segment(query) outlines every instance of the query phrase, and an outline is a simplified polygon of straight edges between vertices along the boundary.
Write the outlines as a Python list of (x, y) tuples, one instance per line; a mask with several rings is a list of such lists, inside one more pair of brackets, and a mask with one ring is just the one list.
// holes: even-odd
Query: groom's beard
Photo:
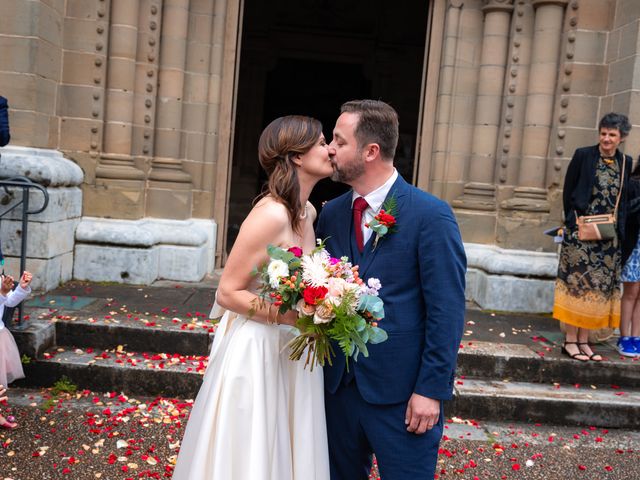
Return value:
[(364, 174), (365, 170), (365, 163), (361, 156), (360, 152), (352, 159), (341, 166), (334, 162), (334, 172), (331, 177), (332, 180), (337, 182), (348, 183), (358, 178)]

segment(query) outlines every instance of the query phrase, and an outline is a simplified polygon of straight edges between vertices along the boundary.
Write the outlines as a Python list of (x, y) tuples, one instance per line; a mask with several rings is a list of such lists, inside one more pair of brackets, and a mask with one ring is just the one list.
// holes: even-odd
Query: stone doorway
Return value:
[[(429, 7), (429, 0), (413, 0), (397, 3), (380, 0), (278, 0), (271, 2), (245, 0), (244, 5), (233, 145), (225, 251), (230, 251), (242, 221), (250, 209), (254, 198), (261, 191), (265, 178), (257, 159), (257, 144), (260, 132), (273, 118), (288, 114), (306, 114), (317, 118), (323, 122), (325, 136), (329, 139), (341, 104), (345, 101), (356, 98), (379, 98), (392, 104), (400, 115), (400, 139), (396, 156), (396, 166), (406, 180), (413, 182), (417, 140), (422, 113), (421, 100)], [(326, 179), (317, 186), (311, 199), (319, 211), (323, 201), (334, 197), (347, 189)]]

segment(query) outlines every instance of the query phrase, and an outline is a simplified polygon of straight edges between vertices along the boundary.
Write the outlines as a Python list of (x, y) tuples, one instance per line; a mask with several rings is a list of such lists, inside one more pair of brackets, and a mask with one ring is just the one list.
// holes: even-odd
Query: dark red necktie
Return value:
[(361, 254), (364, 248), (364, 242), (362, 226), (362, 217), (363, 213), (369, 206), (366, 200), (362, 196), (355, 199), (353, 206), (353, 216), (355, 236), (358, 249)]

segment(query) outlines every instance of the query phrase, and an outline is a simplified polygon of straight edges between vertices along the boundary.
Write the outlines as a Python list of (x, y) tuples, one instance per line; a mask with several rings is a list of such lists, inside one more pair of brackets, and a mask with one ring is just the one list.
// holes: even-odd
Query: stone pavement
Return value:
[[(21, 427), (12, 431), (0, 430), (0, 480), (72, 479), (76, 480), (154, 478), (170, 478), (176, 456), (191, 406), (191, 402), (159, 397), (128, 396), (114, 392), (96, 393), (87, 390), (54, 395), (51, 389), (12, 389), (9, 407), (3, 407), (3, 413), (15, 415)], [(532, 480), (600, 479), (623, 480), (640, 477), (640, 432), (627, 429), (608, 429), (592, 427), (562, 427), (544, 424), (470, 421), (454, 417), (447, 419), (438, 462), (437, 478), (467, 480), (523, 479)], [(371, 479), (380, 478), (375, 469)]]

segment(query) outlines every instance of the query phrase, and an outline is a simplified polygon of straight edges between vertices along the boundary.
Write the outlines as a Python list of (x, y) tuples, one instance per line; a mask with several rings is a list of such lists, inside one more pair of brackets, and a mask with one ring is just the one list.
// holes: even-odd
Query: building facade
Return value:
[[(157, 279), (198, 280), (223, 262), (240, 223), (264, 180), (256, 158), (257, 137), (265, 124), (278, 115), (298, 112), (320, 118), (329, 137), (341, 102), (370, 96), (390, 102), (400, 113), (401, 133), (395, 164), (405, 178), (451, 203), (458, 218), (469, 257), (468, 296), (483, 307), (500, 310), (549, 311), (557, 262), (556, 245), (541, 232), (562, 222), (561, 191), (565, 169), (575, 148), (597, 143), (597, 120), (608, 111), (626, 113), (635, 124), (640, 100), (640, 2), (631, 0), (410, 0), (398, 4), (372, 0), (0, 0), (0, 94), (9, 99), (12, 143), (0, 151), (0, 176), (25, 175), (47, 185), (54, 199), (49, 219), (34, 218), (29, 239), (28, 256), (43, 289), (70, 278), (150, 283)], [(16, 256), (16, 224), (2, 219), (1, 230), (4, 254)], [(341, 190), (327, 181), (314, 194), (318, 206)], [(640, 152), (640, 130), (633, 129), (623, 149), (634, 157)], [(59, 224), (64, 224), (64, 246), (42, 249)]]

